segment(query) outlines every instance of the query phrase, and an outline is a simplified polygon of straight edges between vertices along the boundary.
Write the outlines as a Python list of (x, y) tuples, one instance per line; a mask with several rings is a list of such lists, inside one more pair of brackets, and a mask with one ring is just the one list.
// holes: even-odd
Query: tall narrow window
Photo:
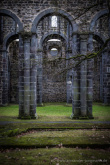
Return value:
[(51, 27), (57, 27), (57, 16), (52, 16), (51, 19)]

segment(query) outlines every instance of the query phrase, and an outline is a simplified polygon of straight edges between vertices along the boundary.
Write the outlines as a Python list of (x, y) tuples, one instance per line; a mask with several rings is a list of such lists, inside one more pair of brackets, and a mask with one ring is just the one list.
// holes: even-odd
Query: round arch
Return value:
[(64, 34), (60, 32), (61, 33), (55, 32), (50, 32), (46, 34), (41, 38), (40, 43), (40, 49), (42, 49), (42, 47), (44, 40), (48, 37), (52, 35), (52, 36), (57, 35), (64, 39), (66, 42), (67, 44), (67, 39)]
[(38, 24), (42, 17), (43, 17), (47, 15), (55, 13), (53, 14), (59, 14), (63, 16), (69, 20), (71, 22), (72, 26), (73, 32), (76, 32), (78, 29), (76, 22), (75, 22), (73, 17), (68, 13), (64, 10), (62, 10), (58, 8), (51, 8), (47, 9), (38, 14), (34, 20), (32, 24), (31, 32), (36, 33), (36, 28)]
[(13, 12), (6, 9), (0, 9), (0, 14), (2, 14), (4, 16), (8, 16), (12, 18), (13, 19), (14, 19), (15, 23), (16, 21), (19, 26), (19, 31), (23, 31), (23, 24), (18, 17), (19, 16), (16, 16)]
[(11, 42), (19, 37), (18, 34), (14, 33), (16, 32), (12, 32), (6, 36), (3, 43), (3, 48), (5, 51), (10, 43)]
[(92, 33), (93, 31), (93, 29), (97, 20), (104, 15), (108, 14), (109, 12), (109, 10), (108, 9), (104, 9), (104, 10), (99, 11), (92, 19), (90, 23), (90, 27), (89, 28)]
[(96, 32), (94, 32), (93, 36), (94, 34), (94, 38), (95, 36), (100, 40), (101, 40), (102, 43), (105, 43), (106, 39), (102, 34), (100, 36), (100, 33)]

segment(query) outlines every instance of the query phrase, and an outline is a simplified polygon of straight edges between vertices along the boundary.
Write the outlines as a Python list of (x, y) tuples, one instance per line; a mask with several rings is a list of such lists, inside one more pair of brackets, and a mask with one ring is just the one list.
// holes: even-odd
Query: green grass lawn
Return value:
[[(18, 105), (10, 105), (6, 107), (0, 107), (0, 121), (13, 121), (14, 123), (5, 124), (5, 125), (0, 124), (0, 164), (9, 165), (28, 165), (26, 164), (33, 165), (50, 165), (48, 164), (55, 165), (74, 165), (72, 164), (78, 165), (82, 164), (83, 165), (109, 165), (110, 163), (109, 153), (110, 141), (110, 124), (98, 123), (83, 123), (86, 121), (110, 121), (110, 106), (106, 106), (96, 103), (93, 106), (93, 113), (94, 119), (88, 120), (71, 120), (70, 116), (72, 112), (72, 105), (66, 105), (66, 103), (56, 103), (54, 104), (50, 103), (46, 103), (41, 107), (37, 107), (38, 120), (23, 120), (17, 119), (18, 115), (18, 109), (19, 109)], [(69, 123), (66, 121), (79, 121), (82, 123)], [(56, 123), (48, 123), (49, 121), (56, 121)], [(64, 121), (64, 123), (57, 123), (57, 121)], [(42, 122), (47, 121), (47, 124)], [(38, 121), (43, 123), (38, 123), (37, 121)]]
[(10, 150), (6, 150), (6, 152), (0, 153), (0, 163), (4, 165), (26, 165), (109, 165), (110, 161), (109, 155), (109, 151), (107, 151), (100, 149), (95, 150), (93, 149), (78, 149), (78, 147), (76, 148), (68, 148), (62, 147), (64, 148), (55, 148), (47, 149), (49, 148), (41, 149), (32, 149), (26, 150), (22, 149)]
[[(61, 103), (57, 104), (59, 103), (52, 104), (46, 103), (48, 104), (43, 104), (45, 105), (41, 107), (37, 107), (36, 110), (38, 117), (38, 121), (71, 121), (70, 116), (72, 112), (72, 105), (67, 106), (66, 103)], [(1, 120), (7, 120), (5, 121), (10, 120), (8, 121), (13, 120), (18, 120), (17, 117), (18, 117), (19, 109), (18, 105), (10, 105), (6, 107), (0, 107), (0, 114)], [(107, 106), (95, 104), (93, 106), (93, 112), (94, 120), (106, 121), (110, 121), (110, 106)]]

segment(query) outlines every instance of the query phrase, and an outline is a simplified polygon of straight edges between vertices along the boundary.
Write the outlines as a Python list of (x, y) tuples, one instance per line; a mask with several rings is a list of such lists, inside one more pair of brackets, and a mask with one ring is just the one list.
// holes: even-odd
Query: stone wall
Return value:
[[(6, 9), (6, 14), (2, 13), (0, 17), (0, 24), (1, 22), (0, 31), (0, 69), (1, 73), (0, 78), (0, 103), (1, 105), (7, 102), (7, 88), (10, 98), (9, 102), (18, 102), (17, 91), (18, 91), (17, 84), (18, 75), (16, 63), (15, 61), (19, 61), (17, 57), (18, 53), (18, 48), (20, 53), (19, 56), (23, 68), (24, 66), (25, 60), (22, 64), (22, 60), (26, 58), (26, 54), (29, 58), (28, 60), (34, 57), (38, 59), (41, 58), (41, 60), (48, 58), (51, 56), (49, 52), (52, 48), (58, 48), (59, 54), (60, 56), (62, 54), (67, 58), (73, 55), (80, 54), (81, 52), (88, 53), (90, 47), (92, 47), (89, 40), (89, 35), (92, 35), (93, 39), (93, 44), (95, 52), (99, 50), (109, 36), (109, 26), (107, 14), (104, 10), (107, 10), (107, 0), (92, 0), (94, 1), (86, 0), (29, 0), (13, 0), (9, 1), (5, 0), (0, 0), (0, 10)], [(62, 65), (60, 67), (53, 63), (47, 65), (43, 63), (36, 68), (40, 71), (39, 82), (37, 79), (37, 91), (38, 97), (42, 97), (40, 96), (41, 92), (43, 97), (42, 96), (44, 102), (49, 101), (66, 101), (67, 79), (68, 76), (66, 74), (60, 77), (59, 76), (55, 77), (54, 73), (58, 72), (67, 66), (67, 62), (62, 62)], [(109, 62), (108, 49), (101, 53), (101, 57), (97, 57), (94, 59), (93, 82), (94, 90), (93, 95), (94, 101), (100, 101), (109, 100), (109, 69), (110, 67)], [(58, 24), (57, 28), (51, 28), (51, 16), (56, 15), (58, 19)], [(61, 45), (55, 44), (55, 42), (52, 46), (47, 44), (49, 39), (58, 39), (61, 41)], [(11, 43), (9, 50), (9, 55), (7, 54), (8, 46), (15, 38), (20, 38), (19, 46), (16, 44)], [(25, 77), (24, 72), (20, 71), (21, 76), (20, 78), (26, 81)], [(31, 80), (34, 81), (32, 77), (33, 73), (32, 74), (29, 70), (28, 75), (31, 74), (30, 82), (27, 82), (31, 84)], [(21, 81), (21, 94), (24, 89)], [(84, 47), (88, 50), (83, 50), (83, 42), (86, 46)], [(85, 42), (85, 38), (81, 38), (84, 34), (87, 37)], [(26, 46), (28, 44), (29, 48), (27, 53)], [(81, 79), (81, 75), (84, 71), (77, 76)], [(48, 9), (52, 9), (52, 12), (48, 13)], [(31, 62), (29, 61), (29, 67), (31, 66)], [(32, 27), (36, 30), (33, 32)], [(81, 64), (80, 71), (83, 67)], [(36, 16), (39, 21), (36, 21)], [(9, 34), (12, 37), (8, 38)], [(69, 73), (71, 78), (72, 79), (71, 73)], [(8, 62), (8, 55), (10, 60)], [(13, 19), (10, 17), (13, 15)], [(37, 23), (35, 26), (35, 20)], [(10, 68), (8, 73), (8, 67)], [(104, 11), (106, 13), (103, 15)], [(64, 47), (64, 52), (62, 50)], [(100, 13), (101, 10), (102, 16)], [(8, 16), (9, 13), (11, 16)]]
[[(46, 65), (44, 62), (43, 67), (43, 88), (42, 86), (43, 92), (43, 102), (66, 102), (66, 89), (67, 91), (66, 82), (66, 74), (64, 73), (60, 75), (60, 73), (64, 68), (65, 65), (60, 66), (60, 69), (57, 69), (58, 65), (53, 62), (54, 63), (48, 64)], [(12, 42), (14, 43), (10, 44), (9, 51), (9, 59), (10, 63), (9, 67), (10, 73), (9, 71), (10, 77), (9, 84), (10, 88), (9, 93), (9, 102), (12, 103), (18, 103), (18, 42)], [(100, 94), (100, 62), (101, 58), (97, 57), (94, 60), (94, 68), (93, 87), (93, 100), (96, 101), (101, 101)], [(95, 45), (95, 51), (97, 51), (99, 50), (98, 43), (96, 44), (95, 42), (94, 47)], [(45, 53), (43, 58), (49, 56), (46, 54)], [(55, 77), (55, 73), (58, 73), (59, 71), (59, 74), (57, 74)]]
[[(28, 31), (30, 31), (32, 24), (33, 21), (37, 14), (45, 9), (53, 7), (57, 7), (61, 9), (64, 9), (71, 14), (74, 18), (77, 17), (77, 22), (80, 26), (80, 30), (82, 31), (85, 30), (83, 29), (88, 30), (87, 27), (88, 29), (87, 24), (88, 26), (91, 19), (91, 16), (95, 15), (97, 12), (103, 9), (105, 9), (107, 2), (106, 0), (105, 1), (103, 0), (102, 1), (98, 0), (91, 0), (93, 1), (87, 0), (64, 0), (64, 1), (59, 0), (53, 1), (55, 0), (29, 0), (31, 1), (23, 0), (13, 0), (9, 1), (5, 0), (1, 0), (0, 4), (0, 8), (7, 9), (13, 11), (20, 19), (23, 22), (25, 30)], [(91, 6), (93, 5), (95, 6), (91, 8), (88, 12), (82, 15), (86, 9), (87, 7)], [(103, 2), (103, 4), (100, 4), (100, 2)], [(99, 3), (98, 4), (100, 5), (94, 5), (95, 4)], [(85, 26), (85, 22), (86, 20), (86, 24)], [(78, 16), (80, 16), (81, 14), (81, 17)]]
[(17, 51), (19, 51), (18, 47), (19, 43), (15, 41), (13, 41), (9, 46), (9, 103), (19, 103), (19, 97), (18, 92), (19, 94), (18, 83), (19, 74), (18, 67), (18, 56), (19, 52)]

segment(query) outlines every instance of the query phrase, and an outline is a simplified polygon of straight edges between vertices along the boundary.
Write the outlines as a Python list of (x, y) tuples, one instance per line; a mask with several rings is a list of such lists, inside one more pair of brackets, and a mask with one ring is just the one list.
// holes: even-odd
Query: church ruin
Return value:
[(92, 111), (92, 101), (102, 101), (105, 104), (110, 104), (110, 41), (107, 45), (96, 57), (84, 60), (76, 67), (72, 67), (76, 62), (71, 58), (80, 55), (86, 55), (90, 53), (99, 51), (110, 37), (110, 5), (107, 0), (100, 0), (94, 1), (86, 0), (55, 0), (13, 0), (8, 1), (6, 0), (1, 0), (0, 3), (0, 106), (6, 106), (10, 103), (19, 103), (19, 118), (37, 118), (36, 109), (37, 105), (41, 106), (45, 102), (67, 102), (67, 104), (72, 103), (72, 118), (77, 118), (82, 117), (93, 118)]

